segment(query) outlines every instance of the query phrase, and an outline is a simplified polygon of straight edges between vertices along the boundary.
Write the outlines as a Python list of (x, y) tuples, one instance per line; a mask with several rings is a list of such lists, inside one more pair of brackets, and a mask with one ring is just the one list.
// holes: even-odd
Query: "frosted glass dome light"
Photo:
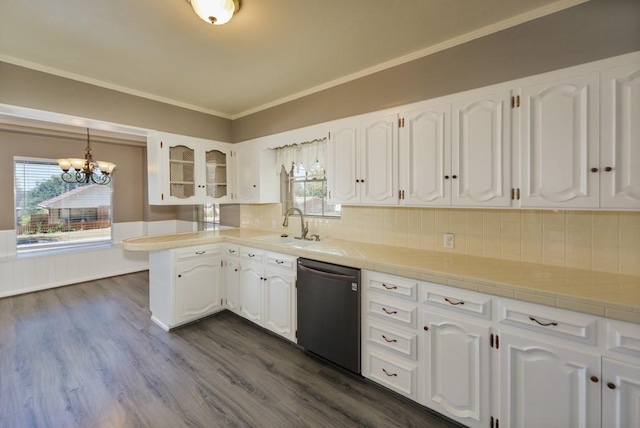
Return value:
[(215, 25), (222, 25), (230, 21), (233, 16), (239, 9), (239, 0), (189, 0), (196, 14), (203, 20), (208, 23)]

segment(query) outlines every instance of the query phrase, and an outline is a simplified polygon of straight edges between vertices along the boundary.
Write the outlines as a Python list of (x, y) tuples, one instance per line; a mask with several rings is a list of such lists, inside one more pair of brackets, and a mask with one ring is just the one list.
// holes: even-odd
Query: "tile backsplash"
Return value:
[[(321, 237), (341, 239), (438, 251), (450, 251), (456, 253), (633, 275), (640, 275), (640, 212), (568, 211), (544, 210), (508, 210), (343, 206), (341, 219), (308, 218), (310, 233), (318, 233)], [(246, 227), (298, 234), (299, 230), (299, 220), (296, 216), (290, 220), (288, 229), (282, 227), (282, 213), (280, 204), (242, 205), (240, 215), (241, 227)], [(454, 249), (443, 249), (443, 233), (454, 233)]]

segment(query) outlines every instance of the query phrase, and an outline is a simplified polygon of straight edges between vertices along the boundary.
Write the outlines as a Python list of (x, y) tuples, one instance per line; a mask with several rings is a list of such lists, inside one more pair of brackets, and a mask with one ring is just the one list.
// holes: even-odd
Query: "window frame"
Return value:
[[(18, 224), (19, 220), (17, 203), (18, 199), (18, 190), (17, 186), (18, 170), (18, 163), (35, 163), (45, 164), (57, 167), (59, 170), (59, 165), (55, 159), (38, 157), (24, 156), (13, 156), (13, 189), (14, 195), (13, 206), (14, 230), (16, 239), (15, 244), (16, 256), (22, 256), (35, 255), (47, 253), (70, 252), (93, 248), (107, 247), (112, 246), (114, 242), (113, 201), (113, 175), (111, 182), (105, 186), (110, 187), (109, 198), (109, 232), (108, 237), (98, 239), (74, 240), (43, 244), (41, 243), (19, 244), (19, 233)], [(60, 168), (60, 175), (63, 173)]]
[[(292, 166), (292, 169), (288, 172), (286, 172), (283, 167), (283, 171), (287, 173), (285, 180), (290, 188), (290, 191), (285, 192), (287, 195), (287, 199), (291, 201), (291, 207), (295, 207), (301, 209), (303, 212), (305, 217), (328, 219), (341, 219), (341, 212), (337, 215), (326, 215), (326, 209), (328, 202), (327, 175), (325, 170), (321, 165), (322, 174), (315, 174), (309, 175), (309, 172), (302, 166), (304, 172), (304, 176), (296, 176), (294, 171), (301, 167)], [(301, 208), (294, 203), (295, 197), (295, 193), (294, 188), (295, 184), (303, 183), (305, 187), (307, 183), (317, 183), (320, 182), (322, 186), (322, 213), (320, 214), (306, 212), (306, 191), (305, 194), (305, 200)], [(283, 216), (288, 209), (288, 203), (283, 203)], [(315, 163), (312, 168), (316, 165)]]

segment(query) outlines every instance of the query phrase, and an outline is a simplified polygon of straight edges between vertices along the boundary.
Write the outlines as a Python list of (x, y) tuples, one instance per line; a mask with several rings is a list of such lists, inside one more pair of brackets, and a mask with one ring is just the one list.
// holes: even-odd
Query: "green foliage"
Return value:
[(27, 194), (25, 210), (29, 213), (33, 213), (46, 212), (43, 210), (37, 206), (42, 202), (55, 197), (70, 190), (74, 189), (79, 186), (76, 184), (71, 184), (63, 182), (59, 176), (51, 176), (50, 178), (40, 183), (28, 192)]

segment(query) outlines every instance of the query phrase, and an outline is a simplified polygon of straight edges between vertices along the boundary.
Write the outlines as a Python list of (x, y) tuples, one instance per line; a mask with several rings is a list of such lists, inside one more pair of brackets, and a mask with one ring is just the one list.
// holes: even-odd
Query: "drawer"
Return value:
[(373, 290), (392, 296), (400, 297), (414, 301), (417, 301), (417, 293), (418, 283), (409, 279), (368, 271), (363, 271), (363, 284), (371, 290)]
[(492, 300), (490, 296), (440, 285), (431, 283), (423, 283), (423, 302), (431, 306), (443, 308), (454, 312), (467, 314), (480, 317), (486, 319), (491, 319), (491, 304)]
[(396, 322), (407, 327), (416, 328), (417, 322), (417, 307), (415, 306), (404, 304), (386, 299), (382, 296), (371, 296), (367, 304), (367, 312), (371, 315), (390, 321)]
[(591, 316), (533, 304), (507, 300), (498, 300), (498, 321), (502, 324), (511, 325), (546, 334), (596, 346), (597, 338), (597, 319)]
[(225, 256), (230, 257), (239, 257), (240, 255), (240, 247), (239, 245), (231, 244), (227, 244), (224, 252)]
[(640, 326), (634, 324), (612, 321), (607, 321), (606, 326), (606, 330), (607, 350), (640, 358)]
[(417, 377), (418, 369), (416, 365), (411, 364), (381, 353), (369, 352), (366, 356), (369, 369), (365, 376), (370, 379), (399, 393), (414, 400), (417, 400)]
[(240, 247), (240, 257), (242, 260), (253, 261), (253, 262), (262, 263), (264, 259), (264, 251), (257, 249), (245, 247)]
[(297, 258), (294, 256), (287, 255), (276, 253), (267, 252), (265, 255), (265, 262), (267, 266), (279, 268), (294, 271), (296, 270), (296, 262)]
[(200, 257), (208, 255), (221, 255), (222, 253), (221, 248), (216, 245), (200, 245), (202, 246), (188, 247), (174, 250), (178, 260), (183, 260)]
[(367, 322), (365, 329), (365, 336), (368, 342), (383, 349), (395, 352), (402, 356), (413, 360), (417, 360), (417, 336), (414, 334), (395, 329), (386, 325), (372, 322)]

